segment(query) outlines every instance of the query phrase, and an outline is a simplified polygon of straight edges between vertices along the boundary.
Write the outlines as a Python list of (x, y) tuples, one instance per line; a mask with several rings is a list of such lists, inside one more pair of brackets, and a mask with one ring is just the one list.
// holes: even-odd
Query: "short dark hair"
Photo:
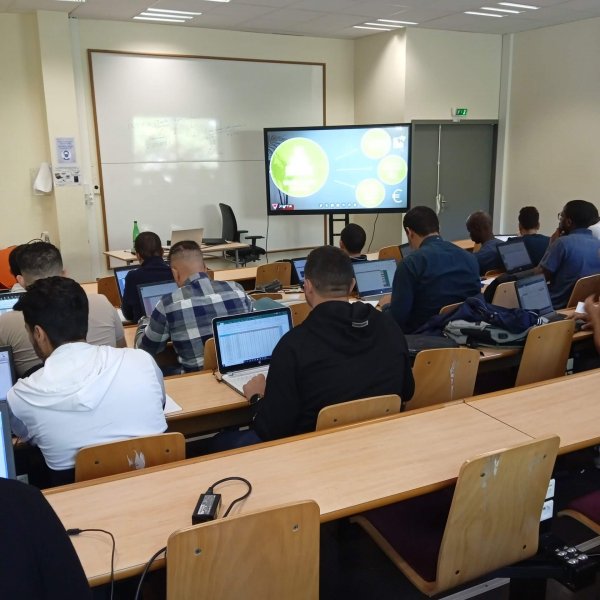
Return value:
[(347, 295), (351, 287), (354, 274), (350, 257), (339, 248), (332, 246), (320, 246), (309, 253), (305, 266), (304, 275), (312, 284), (318, 293), (326, 297), (335, 297)]
[(439, 233), (439, 221), (437, 215), (434, 210), (429, 207), (423, 206), (416, 206), (408, 211), (405, 215), (403, 221), (403, 227), (412, 229), (418, 236), (425, 236), (434, 233)]
[(23, 244), (14, 247), (8, 256), (9, 268), (14, 277), (21, 275), (21, 268), (20, 270), (18, 255), (20, 251), (24, 246)]
[(163, 252), (160, 238), (155, 232), (146, 231), (139, 234), (136, 238), (134, 244), (135, 252), (139, 254), (143, 261), (151, 257), (158, 256), (162, 257)]
[(197, 254), (199, 258), (203, 258), (200, 246), (194, 241), (190, 240), (183, 240), (173, 245), (170, 249), (168, 259), (170, 263), (174, 258), (186, 258), (187, 256)]
[(66, 343), (82, 340), (86, 338), (88, 329), (88, 317), (89, 307), (87, 295), (79, 284), (73, 280), (62, 276), (54, 276), (40, 279), (32, 284), (14, 306), (14, 310), (22, 311), (25, 322), (31, 330), (37, 325), (45, 331), (54, 349)]
[(590, 202), (579, 199), (569, 201), (565, 205), (563, 211), (565, 217), (570, 218), (575, 228), (586, 228), (594, 224), (598, 221), (598, 211), (595, 205)]
[(40, 241), (23, 245), (18, 254), (18, 264), (21, 274), (29, 278), (33, 278), (37, 279), (61, 274), (63, 269), (63, 264), (61, 254), (57, 247), (50, 243)]
[(343, 243), (347, 251), (354, 254), (357, 254), (361, 252), (366, 242), (366, 232), (359, 224), (351, 223), (340, 232), (340, 239)]
[(527, 206), (521, 208), (519, 212), (518, 219), (519, 223), (522, 228), (527, 230), (539, 228), (539, 212), (536, 207), (531, 206)]

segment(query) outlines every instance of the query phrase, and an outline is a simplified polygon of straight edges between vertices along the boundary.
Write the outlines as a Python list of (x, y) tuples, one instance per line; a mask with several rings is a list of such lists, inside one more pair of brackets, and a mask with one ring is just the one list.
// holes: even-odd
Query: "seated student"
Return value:
[(584, 326), (585, 329), (592, 329), (595, 348), (598, 354), (600, 354), (600, 304), (595, 296), (591, 295), (585, 300), (584, 304), (586, 313), (583, 318), (587, 322)]
[(20, 250), (25, 246), (23, 245), (18, 245), (13, 248), (8, 257), (9, 267), (11, 272), (17, 281), (11, 288), (11, 292), (21, 292), (25, 291), (25, 289), (18, 280), (18, 276), (22, 274), (18, 263), (18, 254)]
[(399, 327), (370, 305), (359, 302), (349, 304), (348, 297), (354, 285), (352, 263), (341, 250), (331, 246), (324, 246), (311, 251), (305, 267), (305, 296), (312, 309), (305, 321), (283, 336), (274, 350), (266, 381), (263, 375), (255, 377), (244, 388), (245, 395), (253, 403), (257, 402), (257, 411), (252, 426), (256, 436), (265, 441), (315, 430), (318, 413), (325, 406), (359, 398), (387, 394), (399, 394), (404, 402), (409, 401), (414, 391), (414, 383), (405, 339)]
[(252, 311), (252, 302), (238, 283), (226, 281), (213, 281), (208, 277), (201, 250), (197, 243), (192, 241), (184, 241), (174, 244), (170, 249), (169, 260), (174, 279), (180, 288), (160, 300), (149, 319), (143, 319), (136, 334), (136, 346), (154, 355), (162, 351), (170, 339), (184, 372), (202, 370), (204, 357), (204, 342), (212, 336), (212, 319), (217, 316), (247, 312)]
[(391, 303), (383, 307), (384, 311), (389, 310), (394, 319), (405, 333), (411, 333), (417, 329), (444, 306), (465, 300), (480, 293), (481, 287), (478, 264), (473, 254), (464, 250), (440, 237), (438, 216), (430, 207), (419, 206), (413, 208), (406, 213), (403, 222), (410, 246), (414, 251), (399, 263), (394, 278), (392, 288)]
[(597, 214), (596, 207), (589, 202), (582, 200), (573, 200), (566, 203), (559, 216), (559, 225), (556, 233), (557, 237), (550, 245), (536, 270), (543, 273), (549, 281), (549, 287), (553, 308), (558, 309), (565, 307), (575, 284), (579, 278), (590, 275), (600, 273), (600, 240), (595, 238), (589, 228)]
[(136, 238), (134, 245), (137, 260), (141, 263), (140, 267), (131, 271), (126, 275), (122, 304), (122, 310), (124, 317), (130, 321), (138, 322), (144, 314), (138, 291), (137, 285), (155, 283), (173, 280), (171, 269), (163, 259), (163, 251), (161, 241), (158, 235), (152, 232), (142, 232)]
[(487, 213), (482, 211), (478, 211), (471, 214), (467, 220), (466, 225), (468, 231), (473, 242), (481, 244), (481, 248), (474, 255), (478, 261), (480, 275), (484, 275), (488, 271), (498, 269), (504, 269), (497, 247), (501, 240), (494, 237), (491, 216)]
[(366, 254), (361, 254), (366, 241), (366, 232), (359, 224), (351, 223), (340, 232), (340, 248), (349, 255), (352, 261), (354, 262), (367, 260)]
[[(34, 242), (34, 243), (22, 245), (17, 254), (18, 269), (22, 272), (16, 277), (19, 284), (26, 288), (41, 278), (64, 275), (61, 253), (54, 245), (44, 242)], [(117, 312), (104, 295), (89, 294), (89, 317), (87, 342), (96, 345), (125, 346), (124, 330)], [(21, 377), (42, 364), (30, 342), (24, 325), (22, 312), (10, 311), (0, 315), (0, 345), (12, 345), (17, 375)]]
[(538, 265), (547, 250), (550, 240), (549, 236), (543, 235), (539, 233), (540, 226), (539, 219), (539, 211), (533, 206), (522, 207), (518, 216), (519, 235), (521, 236), (530, 257), (533, 265)]
[(78, 557), (64, 527), (45, 497), (37, 488), (17, 481), (0, 478), (0, 531), (0, 552), (2, 556), (0, 563), (0, 577), (2, 581), (2, 597), (44, 600), (91, 600), (92, 594)]
[(79, 284), (68, 278), (55, 276), (35, 281), (18, 301), (14, 310), (21, 312), (33, 345), (44, 366), (28, 377), (20, 379), (9, 391), (7, 396), (13, 432), (20, 438), (40, 448), (47, 466), (56, 473), (55, 481), (66, 481), (73, 476), (63, 472), (74, 468), (76, 453), (82, 447), (126, 438), (161, 433), (167, 429), (163, 410), (165, 395), (162, 376), (152, 357), (138, 350), (91, 345), (85, 342), (88, 325), (88, 297)]
[(600, 216), (596, 207), (593, 204), (595, 211), (593, 215), (593, 221), (592, 225), (589, 226), (589, 228), (592, 232), (593, 236), (598, 239), (600, 239)]

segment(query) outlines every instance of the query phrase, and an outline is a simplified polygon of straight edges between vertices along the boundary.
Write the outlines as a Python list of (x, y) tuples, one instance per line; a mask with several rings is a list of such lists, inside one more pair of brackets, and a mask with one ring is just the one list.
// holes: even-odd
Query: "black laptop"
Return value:
[(524, 242), (522, 239), (518, 239), (505, 242), (497, 245), (497, 249), (505, 269), (508, 274), (513, 274), (529, 270), (534, 267)]
[(116, 267), (114, 270), (114, 274), (121, 302), (122, 302), (123, 298), (125, 283), (125, 279), (128, 273), (133, 270), (136, 270), (140, 266), (134, 265), (135, 266), (130, 266)]
[(150, 317), (155, 307), (162, 298), (178, 289), (176, 282), (171, 280), (172, 281), (166, 281), (148, 284), (142, 284), (137, 286), (141, 304), (144, 310), (145, 316)]
[(546, 322), (551, 322), (563, 320), (568, 317), (556, 312), (553, 308), (545, 276), (540, 274), (518, 280), (514, 283), (519, 304), (522, 309), (535, 313)]

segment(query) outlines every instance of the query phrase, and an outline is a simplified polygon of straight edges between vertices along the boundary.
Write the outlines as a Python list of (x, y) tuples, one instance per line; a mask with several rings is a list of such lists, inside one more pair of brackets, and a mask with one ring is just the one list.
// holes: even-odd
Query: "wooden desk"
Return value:
[(473, 251), (475, 244), (471, 239), (464, 239), (460, 240), (455, 240), (451, 242), (461, 248), (471, 252)]
[[(475, 455), (526, 441), (531, 438), (463, 403), (415, 414), (400, 415), (359, 425), (321, 432), (202, 459), (194, 459), (169, 467), (155, 467), (137, 475), (117, 477), (103, 483), (83, 483), (47, 491), (46, 496), (66, 528), (104, 528), (112, 532), (116, 539), (115, 577), (119, 579), (139, 573), (151, 555), (165, 544), (170, 533), (191, 524), (191, 514), (200, 493), (219, 478), (235, 475), (247, 478), (253, 485), (253, 494), (233, 510), (232, 515), (304, 499), (313, 499), (319, 504), (322, 521), (328, 521), (444, 487), (455, 480), (464, 460)], [(111, 543), (104, 534), (86, 533), (72, 539), (90, 583), (96, 585), (106, 582), (109, 576)], [(230, 482), (220, 487), (225, 507), (245, 490), (245, 485)]]
[(537, 438), (549, 434), (557, 434), (561, 437), (560, 453), (566, 453), (600, 443), (600, 404), (598, 393), (600, 386), (600, 369), (575, 375), (563, 377), (532, 385), (487, 395), (468, 401), (469, 405), (528, 435)]

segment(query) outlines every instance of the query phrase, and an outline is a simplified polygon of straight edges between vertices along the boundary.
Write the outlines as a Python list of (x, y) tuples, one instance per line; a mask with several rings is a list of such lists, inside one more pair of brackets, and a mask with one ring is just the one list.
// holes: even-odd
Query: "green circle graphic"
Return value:
[(279, 145), (273, 153), (270, 162), (270, 177), (277, 188), (285, 194), (294, 197), (306, 197), (315, 194), (326, 182), (329, 175), (329, 162), (326, 154), (319, 144), (310, 139), (298, 137), (286, 140)]
[(369, 130), (362, 136), (360, 144), (363, 154), (369, 158), (374, 159), (379, 159), (388, 154), (392, 146), (392, 140), (390, 135), (384, 129), (374, 128)]
[(355, 195), (358, 203), (367, 208), (374, 208), (380, 205), (385, 198), (385, 189), (382, 183), (373, 178), (361, 180), (356, 188)]
[(395, 155), (390, 155), (383, 158), (379, 163), (377, 168), (377, 172), (379, 179), (388, 185), (396, 185), (403, 181), (406, 178), (408, 169), (406, 161), (401, 156)]

